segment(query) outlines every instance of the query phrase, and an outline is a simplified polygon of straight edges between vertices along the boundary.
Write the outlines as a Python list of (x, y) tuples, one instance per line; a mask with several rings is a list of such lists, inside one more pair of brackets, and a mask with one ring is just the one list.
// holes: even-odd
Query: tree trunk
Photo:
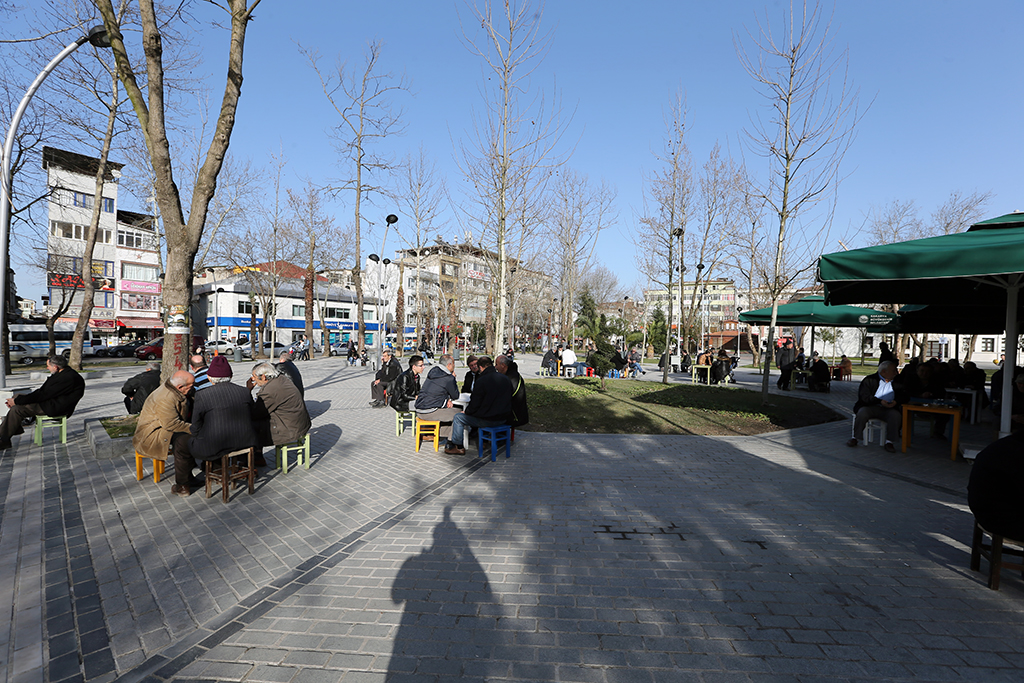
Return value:
[(309, 357), (312, 358), (314, 354), (313, 348), (314, 298), (315, 271), (314, 264), (315, 242), (316, 242), (315, 235), (311, 235), (310, 240), (310, 248), (309, 261), (304, 280), (304, 292), (305, 326), (306, 343), (309, 345)]

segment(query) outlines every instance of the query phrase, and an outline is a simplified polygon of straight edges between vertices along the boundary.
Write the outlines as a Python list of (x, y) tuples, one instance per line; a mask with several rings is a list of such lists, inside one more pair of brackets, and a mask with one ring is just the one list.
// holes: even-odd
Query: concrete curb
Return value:
[(111, 438), (100, 422), (100, 418), (91, 418), (84, 421), (85, 432), (95, 459), (111, 459), (133, 455), (134, 451), (131, 437)]

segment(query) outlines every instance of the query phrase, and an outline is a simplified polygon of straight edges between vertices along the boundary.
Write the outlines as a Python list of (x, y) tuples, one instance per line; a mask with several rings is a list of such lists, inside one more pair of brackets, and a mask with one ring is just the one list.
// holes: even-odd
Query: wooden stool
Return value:
[(512, 429), (508, 426), (498, 426), (496, 427), (480, 427), (478, 435), (478, 458), (483, 457), (484, 445), (486, 441), (490, 441), (491, 449), (491, 461), (496, 463), (496, 457), (497, 449), (503, 441), (506, 453), (506, 458), (510, 458), (510, 448), (512, 437)]
[(413, 427), (415, 423), (415, 411), (396, 411), (396, 436), (399, 436), (403, 433), (406, 426)]
[[(254, 487), (256, 468), (254, 467), (255, 447), (231, 452), (221, 457), (219, 467), (213, 466), (216, 461), (205, 461), (205, 487), (206, 498), (210, 498), (212, 494), (212, 486), (215, 482), (222, 486), (222, 500), (225, 504), (229, 498), (229, 485), (233, 489), (237, 480), (242, 479), (247, 480), (249, 496), (254, 492)], [(247, 465), (243, 465), (233, 462), (232, 459), (241, 456), (248, 456)]]
[(51, 417), (39, 414), (36, 418), (34, 434), (34, 442), (37, 446), (42, 445), (42, 429), (50, 427), (60, 427), (60, 443), (67, 444), (67, 416), (57, 417)]
[(286, 475), (288, 471), (288, 457), (293, 452), (298, 454), (296, 467), (304, 464), (305, 469), (309, 469), (310, 465), (310, 435), (308, 432), (304, 438), (291, 444), (280, 445), (275, 447), (275, 457), (279, 466)]
[[(152, 458), (154, 465), (154, 470), (153, 477), (154, 483), (159, 483), (165, 468), (165, 461), (154, 458)], [(143, 461), (146, 456), (141, 455), (138, 451), (135, 451), (137, 481), (141, 481), (144, 477), (143, 468)]]
[[(980, 571), (980, 562), (982, 555), (990, 562), (988, 587), (993, 590), (999, 590), (1000, 574), (1003, 568), (1018, 570), (1024, 574), (1024, 541), (1010, 539), (986, 530), (975, 519), (971, 556), (970, 568), (975, 571)], [(987, 533), (993, 539), (989, 545), (984, 542), (984, 537)], [(1005, 555), (1020, 559), (1016, 562), (1006, 561)], [(1004, 547), (1004, 544), (1010, 544), (1017, 547)]]
[(421, 440), (424, 438), (432, 439), (435, 451), (436, 453), (439, 449), (439, 443), (440, 421), (427, 421), (416, 418), (415, 439), (416, 452), (420, 451)]

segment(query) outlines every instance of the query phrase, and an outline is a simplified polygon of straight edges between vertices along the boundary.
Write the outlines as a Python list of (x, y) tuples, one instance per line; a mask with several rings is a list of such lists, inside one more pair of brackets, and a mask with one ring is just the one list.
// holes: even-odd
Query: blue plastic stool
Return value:
[(512, 437), (512, 429), (508, 426), (498, 426), (496, 427), (480, 427), (478, 435), (478, 458), (484, 457), (484, 442), (490, 440), (491, 461), (496, 463), (496, 458), (497, 450), (503, 440), (507, 459), (510, 457), (510, 448)]

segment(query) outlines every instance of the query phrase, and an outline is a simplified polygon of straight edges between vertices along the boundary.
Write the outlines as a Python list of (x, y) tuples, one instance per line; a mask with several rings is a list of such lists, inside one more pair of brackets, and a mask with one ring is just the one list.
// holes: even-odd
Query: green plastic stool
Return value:
[(411, 428), (415, 423), (415, 411), (396, 411), (396, 436), (401, 436), (407, 426)]
[(275, 455), (279, 466), (286, 475), (288, 471), (288, 457), (293, 451), (299, 455), (295, 466), (304, 465), (305, 469), (310, 469), (310, 435), (308, 432), (303, 439), (291, 444), (282, 445), (275, 447)]
[(60, 443), (67, 444), (67, 416), (55, 417), (51, 417), (39, 414), (36, 418), (34, 436), (34, 442), (37, 446), (42, 445), (42, 436), (44, 428), (53, 427), (60, 427)]

